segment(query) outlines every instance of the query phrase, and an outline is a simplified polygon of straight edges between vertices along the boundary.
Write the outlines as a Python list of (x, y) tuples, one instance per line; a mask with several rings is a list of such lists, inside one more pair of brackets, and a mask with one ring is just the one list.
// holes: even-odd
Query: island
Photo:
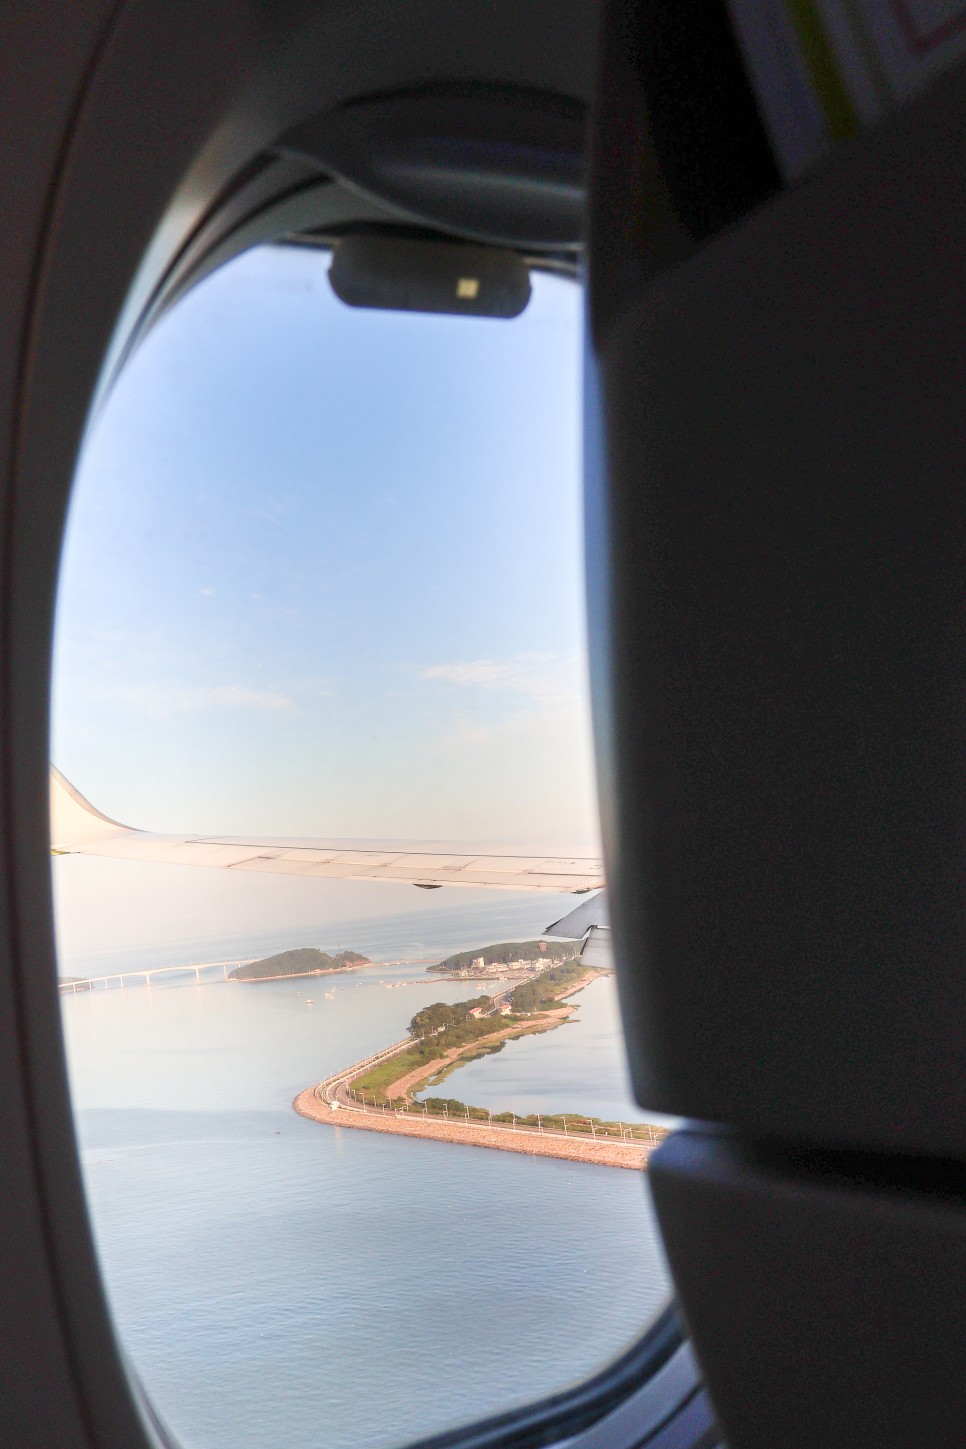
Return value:
[(249, 982), (289, 978), (300, 976), (320, 976), (354, 969), (361, 966), (372, 964), (365, 956), (350, 950), (342, 951), (333, 956), (319, 949), (306, 947), (292, 949), (255, 961), (241, 965), (230, 972), (227, 979), (231, 981)]
[(532, 940), (523, 942), (505, 942), (454, 954), (437, 963), (426, 967), (429, 972), (443, 973), (460, 979), (476, 976), (500, 976), (540, 969), (550, 963), (576, 958), (580, 942), (549, 942), (545, 940)]

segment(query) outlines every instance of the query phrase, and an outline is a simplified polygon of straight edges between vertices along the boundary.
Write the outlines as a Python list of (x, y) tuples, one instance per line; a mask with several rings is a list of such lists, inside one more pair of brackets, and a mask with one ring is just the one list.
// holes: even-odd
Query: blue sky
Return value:
[[(108, 814), (154, 829), (297, 835), (482, 840), (559, 846), (596, 845), (585, 679), (580, 557), (580, 295), (564, 279), (536, 276), (531, 307), (514, 322), (356, 311), (339, 304), (327, 286), (325, 253), (272, 247), (247, 254), (206, 281), (160, 324), (135, 356), (91, 431), (78, 473), (62, 572), (55, 659), (54, 762)], [(90, 870), (124, 876), (132, 924), (154, 887), (134, 885), (130, 869), (66, 861), (57, 876), (62, 909), (94, 919)], [(346, 914), (359, 888), (391, 911), (389, 887), (361, 886), (338, 896)], [(187, 888), (196, 913), (225, 886)]]

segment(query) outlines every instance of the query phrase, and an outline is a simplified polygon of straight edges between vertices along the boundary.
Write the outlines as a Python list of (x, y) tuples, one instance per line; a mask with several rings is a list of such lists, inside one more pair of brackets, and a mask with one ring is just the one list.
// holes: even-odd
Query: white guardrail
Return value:
[[(575, 1140), (596, 1140), (615, 1146), (640, 1146), (658, 1144), (666, 1135), (666, 1130), (649, 1123), (621, 1124), (621, 1138), (604, 1133), (597, 1134), (596, 1127), (592, 1125), (590, 1133), (576, 1128), (571, 1132), (565, 1129), (517, 1125), (515, 1120), (510, 1124), (489, 1120), (485, 1122), (467, 1117), (464, 1123), (455, 1115), (431, 1113), (425, 1107), (421, 1114), (403, 1108), (334, 1100), (332, 1093), (340, 1086), (348, 1087), (352, 1080), (373, 1066), (400, 1053), (412, 1044), (413, 1038), (407, 1037), (323, 1079), (314, 1088), (315, 1098), (331, 1108), (366, 1113), (376, 1113), (417, 1120), (431, 1116), (435, 1120), (452, 1122), (456, 1125), (538, 1136), (550, 1136)], [(644, 1131), (648, 1134), (644, 1139), (632, 1134)], [(580, 1122), (591, 1119), (577, 1117)]]
[[(317, 1099), (333, 1106), (330, 1090), (341, 1084), (346, 1084), (369, 1068), (401, 1052), (412, 1045), (413, 1039), (408, 1037), (400, 1041), (380, 1050), (325, 1078), (316, 1085), (314, 1092)], [(364, 1108), (354, 1108), (360, 1111)]]

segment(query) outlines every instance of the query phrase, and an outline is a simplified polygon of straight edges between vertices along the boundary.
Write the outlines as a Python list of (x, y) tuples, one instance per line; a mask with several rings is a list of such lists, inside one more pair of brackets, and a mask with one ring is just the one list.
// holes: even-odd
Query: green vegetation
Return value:
[(353, 951), (343, 951), (334, 956), (315, 948), (296, 948), (235, 968), (229, 975), (229, 979), (241, 981), (254, 981), (286, 976), (307, 975), (350, 969), (369, 963), (367, 958)]
[(372, 1068), (363, 1075), (354, 1079), (351, 1085), (352, 1094), (365, 1093), (367, 1097), (373, 1098), (377, 1105), (385, 1105), (388, 1100), (385, 1089), (405, 1075), (432, 1060), (435, 1054), (431, 1052), (424, 1053), (421, 1044), (412, 1049), (395, 1055)]
[(488, 1013), (492, 1010), (493, 1002), (491, 997), (483, 995), (466, 1001), (452, 1004), (442, 1003), (435, 1003), (417, 1013), (410, 1022), (410, 1033), (415, 1038), (422, 1038), (463, 1022), (469, 1018), (474, 1011), (482, 1011)]
[(522, 983), (514, 989), (509, 998), (509, 1002), (514, 1012), (526, 1014), (547, 1010), (556, 1005), (561, 995), (585, 975), (587, 968), (578, 961), (571, 960), (546, 970), (531, 980)]
[[(352, 1083), (354, 1088), (374, 1100), (375, 1106), (384, 1107), (388, 1100), (385, 1090), (422, 1066), (428, 1066), (456, 1048), (470, 1046), (506, 1026), (514, 1026), (532, 1016), (541, 1014), (558, 1004), (558, 996), (585, 976), (585, 968), (571, 957), (517, 987), (510, 996), (511, 1016), (492, 1016), (492, 998), (485, 995), (466, 1001), (437, 1001), (417, 1012), (409, 1024), (413, 1045), (375, 1066)], [(493, 1042), (466, 1053), (443, 1067), (430, 1080), (435, 1084), (467, 1062), (501, 1049), (503, 1042)], [(474, 1011), (482, 1011), (485, 1016), (474, 1016)], [(540, 1030), (539, 1024), (534, 1023), (533, 1030)]]
[(558, 961), (575, 957), (580, 943), (567, 943), (533, 940), (522, 942), (507, 942), (457, 953), (426, 969), (442, 973), (469, 970), (473, 961), (482, 958), (485, 965), (507, 965), (513, 961), (524, 960), (533, 961), (543, 959)]
[[(492, 1015), (493, 999), (486, 995), (451, 1004), (437, 1002), (418, 1011), (410, 1022), (411, 1046), (372, 1068), (353, 1082), (353, 1088), (380, 1106), (388, 1104), (387, 1089), (405, 1076), (446, 1056), (451, 1050), (482, 1043), (475, 1051), (464, 1053), (454, 1061), (445, 1064), (428, 1079), (435, 1086), (460, 1065), (503, 1047), (503, 1042), (486, 1043), (482, 1040), (505, 1028), (520, 1024), (536, 1016), (529, 1030), (540, 1030), (556, 1021), (541, 1014), (557, 1005), (559, 996), (585, 976), (586, 970), (569, 950), (565, 959), (514, 989), (509, 998), (512, 1012), (505, 1016)], [(476, 1111), (458, 1103), (461, 1113)]]
[(388, 1105), (418, 1113), (445, 1118), (452, 1120), (516, 1125), (521, 1128), (564, 1132), (569, 1135), (652, 1142), (666, 1133), (647, 1124), (631, 1124), (574, 1114), (533, 1114), (522, 1116), (508, 1111), (496, 1113), (464, 1103), (458, 1099), (428, 1097), (410, 1107), (403, 1099), (396, 1099)]
[(468, 1106), (454, 1099), (448, 1099), (437, 1097), (427, 1097), (416, 1105), (416, 1110), (421, 1112), (425, 1109), (427, 1115), (442, 1116), (465, 1120), (486, 1122), (490, 1120), (490, 1115), (486, 1109)]
[[(450, 1098), (430, 1095), (417, 1103), (402, 1095), (388, 1096), (387, 1091), (403, 1077), (444, 1057), (451, 1049), (479, 1042), (477, 1049), (462, 1053), (456, 1060), (444, 1063), (428, 1077), (427, 1086), (436, 1086), (455, 1069), (469, 1061), (503, 1048), (504, 1040), (489, 1042), (482, 1040), (505, 1027), (530, 1021), (529, 1031), (538, 1031), (558, 1020), (540, 1016), (558, 1004), (559, 998), (586, 974), (586, 968), (574, 959), (573, 950), (565, 947), (565, 955), (545, 971), (516, 987), (508, 997), (513, 1013), (505, 1017), (472, 1015), (472, 1011), (492, 1012), (492, 997), (482, 996), (454, 1004), (436, 1003), (417, 1012), (410, 1023), (411, 1045), (354, 1080), (348, 1090), (358, 1100), (377, 1107), (389, 1107), (412, 1114), (479, 1123), (507, 1124), (583, 1137), (625, 1141), (654, 1142), (667, 1134), (646, 1124), (629, 1124), (576, 1114), (532, 1114), (520, 1116), (510, 1111), (496, 1113)], [(491, 949), (516, 952), (536, 943), (511, 943)], [(436, 969), (444, 969), (462, 958), (454, 957)]]
[[(465, 1012), (449, 1025), (425, 1028), (428, 1034), (416, 1038), (411, 1047), (376, 1065), (352, 1083), (356, 1089), (374, 1097), (379, 1106), (386, 1103), (385, 1089), (408, 1073), (442, 1058), (451, 1049), (467, 1045), (491, 1034), (501, 1026), (513, 1024), (513, 1018), (473, 1017), (468, 1014), (470, 1008), (484, 1002), (492, 1004), (488, 998), (479, 998), (471, 1002), (457, 1004), (451, 1008), (441, 1003), (435, 1004), (448, 1012), (466, 1008)], [(415, 1037), (421, 1018), (429, 1017), (437, 1009), (430, 1006), (413, 1018), (411, 1029)]]

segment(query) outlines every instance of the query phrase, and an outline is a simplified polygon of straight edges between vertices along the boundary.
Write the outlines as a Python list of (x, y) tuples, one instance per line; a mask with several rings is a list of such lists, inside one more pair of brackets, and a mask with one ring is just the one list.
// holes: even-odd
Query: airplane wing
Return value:
[(128, 827), (106, 816), (92, 806), (55, 767), (51, 766), (51, 847), (54, 854), (76, 854), (324, 878), (379, 880), (406, 883), (429, 890), (449, 885), (582, 893), (599, 888), (603, 883), (602, 861), (592, 856), (561, 857), (505, 852), (438, 849), (430, 846), (365, 842), (159, 834)]

